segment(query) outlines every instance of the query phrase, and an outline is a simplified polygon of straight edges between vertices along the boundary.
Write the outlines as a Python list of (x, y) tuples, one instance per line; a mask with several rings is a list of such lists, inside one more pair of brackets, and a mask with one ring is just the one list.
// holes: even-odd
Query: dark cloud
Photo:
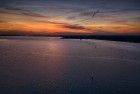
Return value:
[(140, 23), (140, 17), (134, 17), (136, 18), (132, 17), (134, 18), (130, 18), (135, 21), (139, 21)]
[(71, 16), (66, 18), (69, 20), (72, 20), (77, 18), (75, 16)]
[(5, 9), (10, 10), (20, 11), (24, 11), (25, 10), (17, 8), (11, 7), (4, 7)]
[[(105, 13), (103, 14), (108, 13), (117, 13), (122, 12), (120, 13), (127, 12), (139, 12), (140, 14), (140, 8), (135, 8), (129, 9), (131, 8), (126, 8), (124, 9), (116, 9), (112, 10), (114, 9), (101, 10), (98, 12), (101, 14)], [(92, 10), (88, 10), (79, 12), (79, 16), (89, 16), (93, 14), (94, 12), (94, 10), (90, 9)]]
[(45, 18), (43, 17), (48, 18), (48, 16), (45, 16), (37, 13), (31, 12), (22, 12), (24, 13), (20, 13), (26, 16), (37, 17), (42, 17)]
[(91, 29), (84, 26), (76, 25), (72, 25), (68, 24), (63, 26), (66, 28), (79, 30), (86, 30), (90, 31)]
[(93, 11), (95, 10), (90, 10), (88, 11), (87, 11), (79, 13), (79, 16), (87, 16), (94, 17), (98, 12), (99, 14), (99, 10)]
[(10, 7), (3, 7), (5, 8), (1, 8), (0, 11), (2, 13), (12, 14), (19, 15), (27, 16), (36, 17), (46, 17), (44, 18), (48, 17), (41, 14), (36, 13), (28, 10), (18, 8)]
[[(138, 20), (136, 21), (140, 21), (139, 18), (135, 18), (135, 16), (140, 14), (140, 8), (126, 8), (122, 9), (111, 9), (99, 10), (98, 14), (96, 15), (94, 15), (94, 12), (95, 11), (97, 10), (90, 9), (85, 11), (79, 11), (78, 15), (79, 17), (83, 17), (83, 19), (78, 21), (79, 22), (83, 22), (93, 20), (92, 18), (93, 18), (92, 14), (93, 15), (95, 16), (93, 17), (95, 17), (103, 21), (104, 20), (113, 21), (111, 20), (116, 20), (120, 17), (121, 18), (122, 16), (123, 19), (121, 20), (126, 20), (126, 18), (130, 16), (131, 16), (137, 20), (134, 21)], [(124, 18), (123, 18), (125, 14), (126, 15), (128, 15)], [(132, 21), (132, 19), (127, 19), (127, 20)], [(84, 18), (85, 17), (87, 18)]]
[(0, 23), (6, 23), (6, 21), (0, 20)]
[(40, 20), (35, 22), (47, 23), (59, 25), (65, 28), (77, 30), (85, 30), (92, 31), (92, 29), (88, 28), (87, 27), (76, 24), (71, 24), (58, 22), (52, 21), (47, 20), (49, 21), (42, 21)]
[(93, 14), (93, 11), (87, 11), (79, 13), (79, 16), (88, 16)]
[(123, 9), (116, 9), (112, 10), (114, 9), (110, 10), (102, 11), (99, 13), (112, 13), (125, 12), (140, 12), (140, 8), (125, 8)]

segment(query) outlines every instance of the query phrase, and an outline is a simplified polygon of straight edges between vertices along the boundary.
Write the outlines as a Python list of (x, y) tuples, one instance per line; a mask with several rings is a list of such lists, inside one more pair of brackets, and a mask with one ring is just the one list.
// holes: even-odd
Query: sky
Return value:
[(73, 34), (81, 34), (102, 35), (140, 35), (140, 1), (138, 0), (0, 0), (0, 35), (21, 34), (40, 34), (44, 35), (51, 34), (58, 34), (62, 35), (64, 34), (68, 35)]

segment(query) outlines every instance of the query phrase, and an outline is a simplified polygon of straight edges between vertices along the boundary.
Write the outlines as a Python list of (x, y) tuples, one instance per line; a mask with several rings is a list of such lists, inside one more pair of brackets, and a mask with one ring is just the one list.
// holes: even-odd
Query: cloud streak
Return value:
[[(131, 30), (136, 31), (140, 31), (138, 27), (138, 25), (140, 21), (139, 14), (140, 16), (140, 11), (139, 0), (1, 0), (0, 3), (0, 20), (1, 29), (2, 27), (15, 30), (16, 29), (21, 30), (21, 28), (25, 26), (24, 30), (31, 31), (29, 30), (39, 31), (43, 30), (47, 32), (47, 30), (53, 31), (51, 32), (60, 31), (61, 33), (61, 30), (66, 32), (71, 31), (77, 32), (82, 31), (80, 32), (84, 31), (86, 32), (95, 30), (106, 31), (121, 32), (125, 31), (126, 32)], [(99, 9), (99, 12), (96, 16), (93, 12)], [(101, 28), (98, 27), (103, 27)]]
[(49, 16), (45, 16), (31, 11), (23, 9), (11, 7), (5, 7), (0, 9), (0, 13), (11, 14), (20, 15), (25, 16), (36, 17), (40, 17), (47, 18)]
[(83, 30), (89, 31), (93, 30), (84, 26), (76, 25), (74, 25), (67, 24), (62, 26), (65, 28), (67, 28), (77, 30)]

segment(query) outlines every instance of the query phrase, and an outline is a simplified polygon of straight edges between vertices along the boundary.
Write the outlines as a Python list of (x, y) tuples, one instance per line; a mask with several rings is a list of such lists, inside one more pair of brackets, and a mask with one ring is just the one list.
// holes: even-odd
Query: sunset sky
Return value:
[[(117, 34), (121, 34), (140, 35), (140, 1), (138, 0), (0, 0), (0, 35), (7, 34), (60, 34), (95, 34), (104, 35)], [(95, 12), (98, 11), (94, 17), (93, 16), (94, 12)]]

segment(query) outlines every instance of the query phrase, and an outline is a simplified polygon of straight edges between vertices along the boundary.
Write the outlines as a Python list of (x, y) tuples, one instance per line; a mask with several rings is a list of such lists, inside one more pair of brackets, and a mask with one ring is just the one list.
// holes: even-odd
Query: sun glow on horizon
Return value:
[[(27, 3), (27, 2), (23, 0), (22, 4), (17, 5), (13, 5), (8, 2), (7, 1), (6, 6), (1, 6), (0, 9), (0, 33), (6, 31), (10, 32), (15, 31), (27, 33), (56, 33), (54, 32), (61, 33), (70, 33), (68, 32), (75, 33), (79, 33), (104, 34), (140, 34), (140, 25), (139, 8), (134, 6), (132, 6), (132, 10), (125, 2), (126, 5), (123, 4), (123, 7), (120, 2), (119, 4), (113, 3), (119, 6), (118, 7), (118, 8), (115, 7), (110, 5), (111, 9), (106, 8), (106, 6), (91, 8), (90, 3), (87, 5), (89, 6), (83, 5), (79, 2), (77, 6), (74, 6), (72, 1), (69, 1), (72, 3), (67, 3), (61, 2), (59, 5), (58, 1), (54, 2), (40, 1), (35, 2), (31, 1)], [(97, 10), (100, 9), (98, 14), (95, 15), (93, 11)], [(16, 1), (17, 3), (21, 3), (20, 1)], [(100, 5), (98, 2), (94, 2)]]

